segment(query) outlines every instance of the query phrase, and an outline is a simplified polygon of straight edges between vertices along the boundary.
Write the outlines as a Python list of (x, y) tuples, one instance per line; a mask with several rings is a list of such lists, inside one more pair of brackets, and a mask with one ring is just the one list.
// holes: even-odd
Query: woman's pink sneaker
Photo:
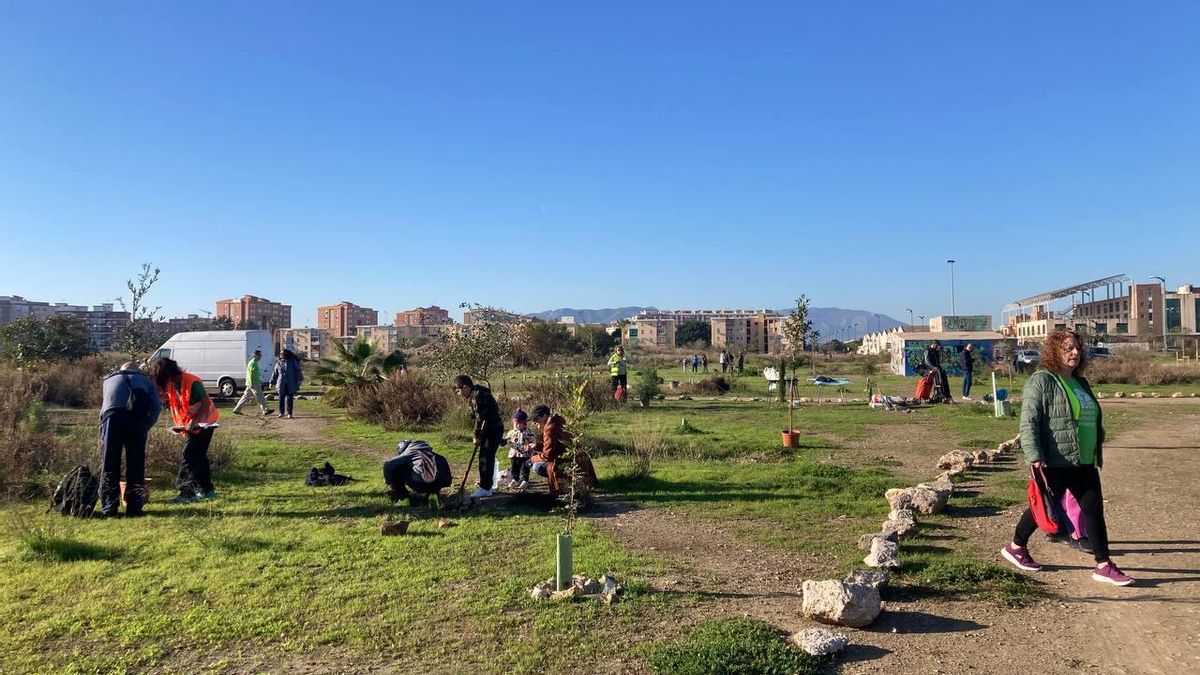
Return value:
[(1127, 586), (1134, 583), (1134, 579), (1125, 574), (1114, 564), (1110, 561), (1097, 566), (1092, 573), (1093, 580), (1118, 586)]
[(1027, 549), (1019, 549), (1014, 547), (1010, 544), (1006, 544), (1000, 551), (1001, 555), (1008, 561), (1020, 569), (1027, 571), (1040, 571), (1041, 565), (1035, 561), (1029, 553)]

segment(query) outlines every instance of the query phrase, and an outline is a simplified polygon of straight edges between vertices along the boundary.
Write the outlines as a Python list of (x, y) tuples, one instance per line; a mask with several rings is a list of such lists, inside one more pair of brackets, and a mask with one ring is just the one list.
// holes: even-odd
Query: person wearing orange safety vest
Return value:
[(201, 499), (213, 499), (218, 495), (212, 482), (208, 451), (219, 415), (200, 378), (182, 370), (173, 359), (161, 358), (150, 365), (150, 374), (160, 392), (165, 392), (173, 423), (172, 430), (186, 437), (177, 481), (178, 495), (172, 503), (188, 503)]

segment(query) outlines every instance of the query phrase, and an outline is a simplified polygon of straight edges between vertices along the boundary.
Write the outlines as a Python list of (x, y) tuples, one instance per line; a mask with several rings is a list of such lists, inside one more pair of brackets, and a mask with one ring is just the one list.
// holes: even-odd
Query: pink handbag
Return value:
[(1070, 490), (1064, 490), (1061, 500), (1062, 506), (1073, 529), (1071, 536), (1072, 539), (1077, 539), (1086, 538), (1087, 534), (1084, 525), (1080, 506)]

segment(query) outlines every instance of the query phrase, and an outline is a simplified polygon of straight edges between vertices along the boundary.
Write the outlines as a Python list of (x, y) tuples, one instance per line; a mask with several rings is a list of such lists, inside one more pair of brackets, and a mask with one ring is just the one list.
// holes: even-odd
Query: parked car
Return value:
[(1110, 358), (1114, 356), (1112, 352), (1111, 348), (1105, 347), (1094, 346), (1089, 348), (1088, 353), (1088, 358), (1092, 359), (1101, 358)]
[(1039, 364), (1040, 360), (1040, 354), (1038, 350), (1027, 349), (1017, 350), (1017, 360), (1019, 364), (1027, 366), (1035, 366)]
[(246, 386), (246, 366), (256, 349), (263, 352), (260, 368), (264, 382), (269, 379), (273, 370), (275, 361), (271, 333), (266, 330), (235, 330), (231, 331), (199, 331), (178, 333), (167, 340), (150, 358), (148, 363), (163, 357), (172, 358), (185, 370), (200, 378), (207, 389), (214, 390), (227, 397), (233, 397)]

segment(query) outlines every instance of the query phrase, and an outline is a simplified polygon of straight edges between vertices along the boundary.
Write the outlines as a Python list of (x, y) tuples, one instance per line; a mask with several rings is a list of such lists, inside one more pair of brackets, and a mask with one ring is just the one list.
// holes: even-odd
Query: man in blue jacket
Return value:
[(149, 431), (157, 421), (161, 408), (158, 391), (153, 381), (132, 362), (126, 362), (116, 371), (106, 376), (103, 382), (103, 400), (100, 417), (101, 451), (101, 469), (99, 490), (101, 502), (101, 517), (110, 518), (119, 516), (121, 461), (124, 449), (126, 486), (125, 495), (127, 517), (141, 517), (146, 495), (145, 480), (145, 448)]

